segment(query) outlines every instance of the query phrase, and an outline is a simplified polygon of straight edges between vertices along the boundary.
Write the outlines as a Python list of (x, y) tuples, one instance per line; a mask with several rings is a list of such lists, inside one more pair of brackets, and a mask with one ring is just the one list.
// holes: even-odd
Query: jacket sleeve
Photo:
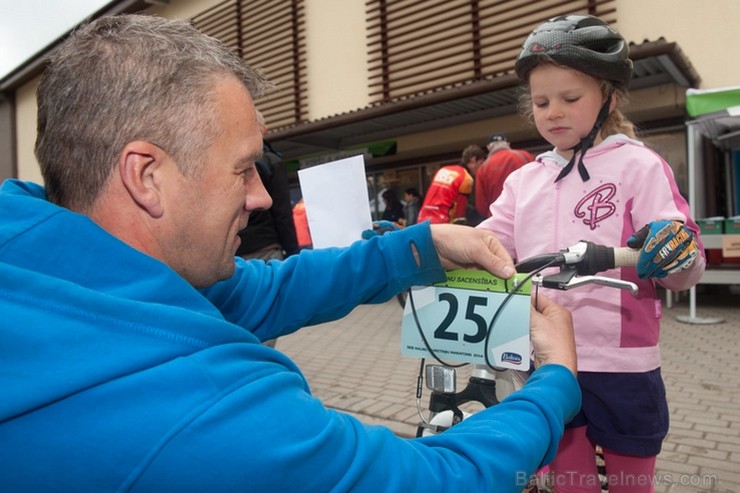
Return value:
[(474, 185), (475, 192), (474, 196), (475, 200), (475, 206), (478, 213), (482, 218), (486, 218), (490, 216), (490, 203), (488, 199), (488, 195), (485, 184), (487, 177), (486, 167), (488, 163), (487, 162), (479, 168), (476, 174)]
[[(704, 273), (706, 263), (704, 249), (700, 237), (700, 228), (691, 216), (689, 205), (680, 193), (671, 168), (660, 155), (646, 148), (644, 152), (647, 157), (634, 171), (635, 194), (631, 209), (633, 224), (635, 231), (652, 221), (661, 219), (678, 220), (683, 222), (696, 236), (699, 255), (688, 269), (678, 273), (670, 275), (658, 282), (666, 288), (677, 291), (689, 289), (696, 284)], [(650, 187), (640, 186), (645, 183), (651, 183)]]
[[(445, 276), (432, 241), (429, 222), (420, 224), (358, 242), (349, 247), (306, 250), (281, 262), (251, 262), (236, 258), (236, 272), (231, 278), (202, 291), (219, 310), (225, 319), (250, 331), (263, 340), (290, 333), (302, 327), (339, 319), (347, 314), (359, 304), (384, 302), (411, 285), (425, 285), (444, 280)], [(418, 266), (413, 254), (412, 245), (416, 246), (421, 262)]]
[(525, 387), (498, 405), (481, 412), (438, 436), (416, 439), (400, 438), (384, 427), (365, 425), (351, 416), (324, 408), (319, 401), (309, 396), (297, 378), (284, 371), (255, 380), (249, 385), (233, 390), (195, 416), (143, 465), (130, 491), (242, 491), (423, 492), (428, 493), (452, 491), (519, 493), (532, 473), (552, 458), (563, 432), (563, 426), (576, 412), (580, 405), (580, 392), (574, 376), (563, 366), (545, 365), (534, 373)]
[(469, 199), (474, 190), (474, 180), (468, 171), (461, 167), (463, 173), (459, 180), (458, 194), (451, 206), (455, 209), (450, 211), (450, 221), (461, 218), (466, 218), (466, 212)]

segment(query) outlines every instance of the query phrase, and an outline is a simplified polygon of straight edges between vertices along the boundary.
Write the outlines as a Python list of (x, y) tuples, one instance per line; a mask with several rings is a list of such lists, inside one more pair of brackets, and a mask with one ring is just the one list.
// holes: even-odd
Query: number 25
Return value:
[[(479, 314), (475, 312), (476, 306), (486, 306), (488, 299), (483, 297), (469, 296), (465, 315), (465, 319), (470, 320), (476, 324), (477, 330), (474, 335), (463, 335), (463, 341), (470, 343), (478, 343), (485, 339), (487, 331), (487, 325), (485, 319)], [(449, 309), (447, 314), (439, 326), (434, 332), (434, 337), (437, 339), (459, 341), (459, 334), (453, 331), (448, 330), (457, 316), (459, 305), (458, 299), (454, 294), (445, 292), (439, 294), (439, 301), (446, 301), (449, 305)]]

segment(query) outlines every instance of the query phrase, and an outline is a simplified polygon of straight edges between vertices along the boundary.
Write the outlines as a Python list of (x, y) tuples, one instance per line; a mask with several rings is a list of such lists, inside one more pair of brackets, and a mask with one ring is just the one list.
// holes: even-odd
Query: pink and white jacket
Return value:
[[(552, 151), (541, 154), (535, 160), (511, 174), (506, 180), (502, 194), (491, 206), (492, 216), (477, 226), (495, 232), (512, 257), (521, 260), (537, 254), (555, 252), (584, 240), (608, 246), (623, 246), (633, 233), (651, 221), (662, 219), (681, 220), (696, 234), (700, 255), (688, 269), (657, 281), (670, 290), (687, 290), (701, 278), (705, 267), (704, 249), (698, 237), (699, 228), (689, 214), (689, 205), (680, 194), (671, 169), (662, 157), (639, 142), (622, 135), (613, 135), (587, 151), (584, 162), (591, 178), (584, 183), (576, 170), (555, 184), (555, 179), (567, 160)], [(575, 326), (579, 371), (610, 372), (646, 372), (660, 367), (659, 342), (661, 303), (656, 294), (654, 280), (639, 280), (634, 267), (609, 270), (602, 275), (635, 282), (640, 288), (636, 298), (627, 291), (594, 285), (567, 291), (543, 290), (544, 294), (572, 311)]]

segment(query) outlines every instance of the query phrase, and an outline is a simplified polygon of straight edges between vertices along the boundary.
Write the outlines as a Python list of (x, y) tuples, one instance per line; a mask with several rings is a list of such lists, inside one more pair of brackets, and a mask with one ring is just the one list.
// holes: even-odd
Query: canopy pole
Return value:
[[(695, 218), (696, 204), (696, 182), (697, 162), (696, 164), (698, 150), (701, 146), (700, 135), (693, 124), (687, 122), (688, 177), (688, 185), (689, 189), (688, 194), (690, 213), (691, 217)], [(714, 324), (723, 322), (724, 320), (720, 318), (696, 317), (696, 287), (694, 286), (689, 289), (689, 316), (677, 316), (676, 319), (681, 322), (692, 324)]]

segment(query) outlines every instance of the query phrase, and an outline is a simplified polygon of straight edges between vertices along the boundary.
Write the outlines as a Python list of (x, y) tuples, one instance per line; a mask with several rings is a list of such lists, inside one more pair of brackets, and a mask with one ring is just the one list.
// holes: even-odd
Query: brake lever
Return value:
[(562, 290), (567, 290), (589, 284), (594, 284), (621, 289), (629, 290), (633, 296), (637, 296), (639, 289), (635, 283), (603, 276), (590, 275), (577, 277), (577, 272), (575, 267), (564, 267), (560, 272), (549, 275), (538, 274), (532, 278), (532, 284), (548, 288)]

